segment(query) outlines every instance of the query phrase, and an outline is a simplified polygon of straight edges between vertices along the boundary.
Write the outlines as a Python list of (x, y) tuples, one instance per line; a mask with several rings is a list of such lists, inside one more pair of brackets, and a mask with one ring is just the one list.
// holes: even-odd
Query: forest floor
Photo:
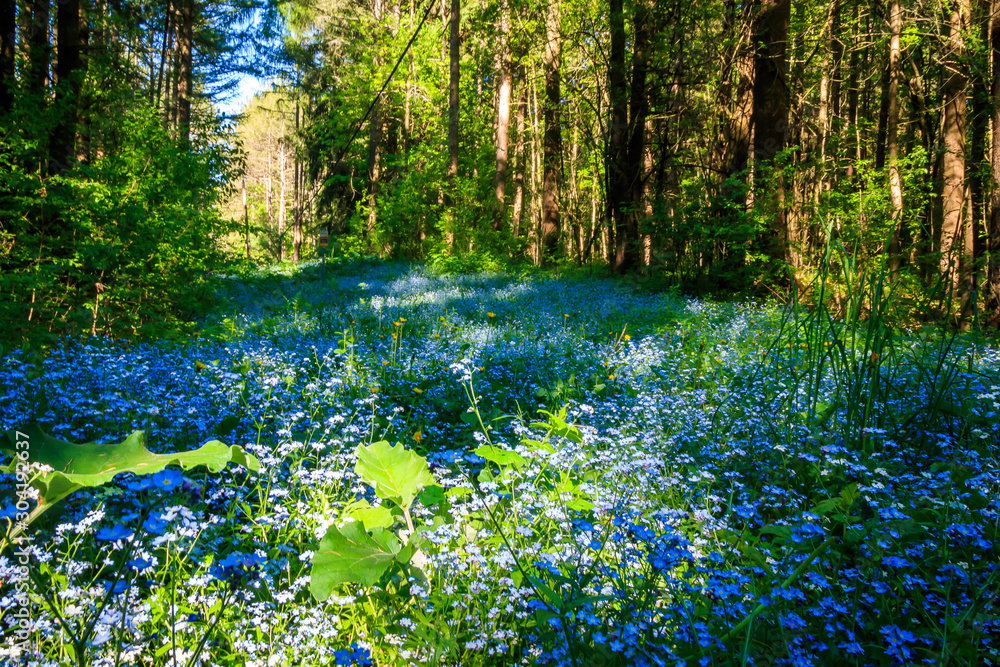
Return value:
[(68, 340), (42, 357), (13, 353), (0, 361), (0, 429), (24, 429), (35, 422), (58, 439), (115, 443), (142, 429), (153, 452), (182, 452), (214, 439), (241, 446), (261, 463), (258, 472), (232, 463), (220, 471), (166, 469), (146, 484), (130, 472), (73, 495), (29, 526), (32, 581), (27, 599), (17, 597), (18, 562), (9, 547), (0, 558), (0, 633), (9, 638), (24, 617), (28, 640), (0, 648), (0, 664), (407, 665), (746, 665), (1000, 664), (1000, 349), (938, 330), (881, 330), (752, 302), (712, 303), (596, 278), (498, 275), (433, 276), (421, 267), (358, 263), (219, 278), (217, 314), (190, 340), (143, 343), (97, 339)]

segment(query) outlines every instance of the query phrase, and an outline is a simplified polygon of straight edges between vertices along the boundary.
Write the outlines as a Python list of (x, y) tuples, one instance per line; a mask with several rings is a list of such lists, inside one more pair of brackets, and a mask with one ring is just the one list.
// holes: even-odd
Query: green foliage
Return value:
[(233, 164), (222, 128), (206, 128), (189, 145), (172, 138), (164, 128), (159, 114), (142, 96), (122, 86), (113, 86), (102, 94), (122, 112), (92, 119), (88, 129), (96, 145), (87, 158), (58, 171), (54, 162), (48, 166), (39, 142), (48, 130), (44, 120), (36, 120), (37, 103), (27, 96), (10, 115), (20, 119), (16, 131), (6, 131), (0, 143), (0, 263), (5, 268), (0, 277), (0, 317), (5, 323), (0, 343), (15, 346), (52, 334), (83, 334), (132, 335), (174, 327), (204, 312), (212, 298), (205, 274), (218, 266), (222, 257), (214, 238), (225, 226), (214, 209)]
[[(152, 474), (160, 471), (170, 465), (178, 465), (185, 469), (204, 466), (211, 472), (219, 472), (230, 462), (254, 471), (260, 471), (260, 462), (238, 446), (228, 446), (217, 440), (210, 441), (197, 450), (166, 454), (155, 454), (146, 449), (146, 437), (143, 431), (136, 431), (120, 443), (105, 444), (99, 443), (76, 444), (50, 436), (34, 423), (19, 430), (8, 430), (0, 440), (0, 450), (9, 453), (14, 459), (2, 471), (11, 474), (23, 474), (39, 492), (38, 504), (29, 516), (28, 523), (68, 496), (81, 489), (102, 486), (121, 473)], [(19, 527), (8, 537), (12, 538), (24, 528)]]
[[(374, 586), (394, 561), (404, 566), (412, 564), (419, 568), (422, 557), (418, 550), (421, 543), (419, 529), (415, 529), (410, 512), (412, 504), (420, 491), (436, 484), (425, 458), (399, 444), (392, 446), (386, 440), (360, 447), (355, 450), (358, 460), (354, 471), (373, 488), (377, 496), (391, 504), (405, 520), (408, 533), (403, 540), (389, 529), (395, 524), (394, 514), (385, 507), (372, 507), (366, 502), (354, 503), (345, 510), (345, 518), (350, 520), (341, 527), (330, 526), (314, 554), (310, 590), (318, 601), (326, 600), (336, 586), (345, 583), (356, 583), (366, 586)], [(444, 497), (436, 497), (438, 503)]]

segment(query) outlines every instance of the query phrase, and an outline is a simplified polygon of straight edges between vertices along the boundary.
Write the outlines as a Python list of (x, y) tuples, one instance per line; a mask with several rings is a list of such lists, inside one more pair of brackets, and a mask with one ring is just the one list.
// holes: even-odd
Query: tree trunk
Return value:
[(268, 161), (267, 172), (266, 191), (265, 214), (268, 233), (269, 235), (272, 228), (273, 216), (272, 212), (273, 208), (273, 173), (271, 136), (269, 131), (268, 135), (267, 156)]
[(832, 0), (830, 7), (825, 42), (819, 91), (818, 124), (820, 157), (818, 190), (825, 189), (825, 174), (823, 173), (827, 151), (827, 145), (830, 129), (830, 111), (834, 85), (830, 71), (835, 57), (834, 44), (836, 37), (834, 33), (838, 22), (839, 12), (839, 0)]
[(633, 67), (630, 96), (630, 113), (626, 173), (630, 210), (626, 217), (626, 233), (631, 242), (625, 246), (625, 260), (622, 269), (633, 269), (644, 263), (645, 247), (640, 241), (640, 226), (645, 217), (645, 159), (646, 121), (649, 107), (646, 87), (651, 33), (650, 22), (650, 8), (647, 0), (637, 0), (634, 12)]
[(890, 193), (893, 215), (892, 232), (888, 248), (890, 267), (894, 273), (899, 269), (902, 232), (903, 200), (902, 182), (899, 161), (898, 129), (899, 117), (899, 83), (901, 75), (900, 58), (900, 39), (902, 28), (902, 13), (899, 0), (890, 0), (888, 6), (890, 33), (888, 68), (889, 74), (887, 96), (888, 96), (886, 138)]
[(625, 217), (628, 189), (626, 162), (627, 158), (626, 134), (628, 126), (625, 74), (625, 33), (623, 0), (610, 0), (610, 33), (611, 45), (608, 78), (608, 90), (611, 113), (606, 156), (607, 202), (610, 243), (614, 248), (613, 269), (621, 274), (630, 269), (626, 247), (637, 240), (628, 237)]
[(81, 57), (80, 26), (81, 17), (79, 0), (65, 0), (57, 4), (57, 50), (55, 107), (58, 111), (59, 115), (53, 134), (50, 153), (50, 163), (53, 173), (64, 173), (69, 170), (76, 157), (75, 143), (79, 98), (83, 74), (82, 70), (83, 62)]
[(14, 98), (15, 77), (16, 31), (16, 0), (0, 0), (0, 31), (0, 116), (11, 110)]
[[(772, 184), (773, 190), (770, 194), (771, 210), (767, 213), (774, 219), (770, 241), (765, 243), (765, 249), (772, 259), (796, 264), (795, 249), (790, 248), (786, 217), (783, 212), (784, 188), (783, 180), (777, 172), (765, 181), (764, 170), (772, 166), (774, 157), (785, 147), (789, 103), (788, 88), (785, 77), (787, 36), (790, 17), (791, 0), (761, 0), (761, 8), (756, 18), (755, 33), (758, 48), (755, 54), (753, 102), (755, 185), (759, 189), (765, 182)], [(763, 193), (755, 193), (756, 200)]]
[[(986, 255), (985, 216), (986, 175), (989, 169), (986, 144), (989, 127), (990, 105), (989, 61), (987, 57), (979, 61), (979, 66), (972, 66), (971, 98), (972, 110), (970, 119), (971, 135), (969, 182), (969, 220), (966, 230), (968, 259), (971, 264), (968, 268), (969, 284), (963, 300), (963, 314), (970, 314), (975, 306), (985, 274), (984, 268)], [(982, 0), (975, 5), (977, 10), (975, 18), (979, 29), (981, 45), (989, 45), (991, 17), (989, 13), (990, 1)]]
[(29, 90), (36, 98), (36, 102), (44, 104), (43, 96), (49, 76), (50, 43), (49, 38), (50, 6), (49, 0), (34, 0), (30, 38), (30, 67)]
[(242, 181), (242, 197), (244, 224), (246, 257), (248, 262), (251, 260), (251, 247), (250, 228), (247, 201), (246, 174), (244, 174)]
[[(373, 241), (377, 220), (377, 199), (379, 187), (381, 160), (380, 150), (381, 146), (383, 121), (382, 100), (378, 98), (374, 101), (370, 120), (367, 166), (368, 179), (367, 196), (368, 215), (363, 232), (363, 236), (367, 242), (369, 253), (373, 248)], [(372, 73), (373, 81), (377, 80), (381, 61), (378, 55), (380, 23), (383, 15), (383, 5), (382, 0), (375, 0), (373, 7), (373, 15), (375, 23), (374, 50)]]
[(992, 194), (986, 235), (987, 243), (987, 262), (983, 287), (985, 311), (993, 326), (1000, 327), (1000, 0), (991, 0), (990, 5), (991, 22), (989, 43), (992, 61), (991, 97), (993, 103), (991, 155)]
[[(451, 0), (450, 36), (449, 47), (450, 62), (449, 77), (449, 112), (448, 139), (449, 159), (447, 173), (447, 191), (444, 205), (449, 209), (452, 227), (455, 223), (456, 216), (454, 209), (455, 204), (459, 161), (459, 116), (460, 106), (459, 101), (460, 63), (460, 0)], [(454, 227), (448, 230), (449, 249), (454, 245)]]
[(163, 37), (160, 50), (158, 70), (153, 87), (154, 91), (153, 105), (158, 108), (165, 108), (165, 104), (161, 107), (165, 93), (165, 70), (167, 61), (169, 58), (169, 51), (170, 41), (173, 29), (173, 24), (172, 20), (173, 14), (172, 7), (168, 1), (164, 17)]
[[(407, 168), (409, 167), (409, 157), (411, 145), (412, 126), (411, 117), (412, 91), (412, 86), (414, 71), (414, 63), (413, 48), (408, 51), (408, 57), (407, 72), (405, 84), (403, 130), (403, 143), (404, 163)], [(414, 19), (414, 0), (410, 0), (409, 5), (409, 31), (412, 35), (415, 26)]]
[(178, 11), (178, 49), (177, 95), (176, 99), (177, 111), (177, 137), (184, 145), (188, 145), (190, 141), (191, 110), (193, 91), (193, 31), (195, 16), (195, 0), (180, 0)]
[(561, 100), (560, 88), (561, 48), (561, 31), (560, 0), (549, 0), (546, 22), (546, 43), (544, 55), (545, 73), (544, 134), (543, 162), (542, 216), (540, 236), (540, 249), (542, 261), (547, 263), (553, 260), (559, 247), (560, 225), (560, 206), (559, 195), (560, 165), (562, 158), (562, 144), (560, 114)]
[(494, 230), (502, 229), (506, 209), (506, 185), (508, 165), (508, 143), (512, 79), (509, 42), (510, 21), (508, 0), (501, 0), (500, 13), (500, 27), (499, 68), (500, 74), (497, 107), (496, 154), (496, 170), (494, 182), (494, 190), (496, 201), (496, 208), (493, 225)]
[[(300, 162), (299, 153), (293, 145), (294, 177), (293, 200), (293, 222), (294, 226), (293, 239), (293, 261), (297, 264), (301, 259), (301, 248), (303, 241), (303, 227), (302, 194), (303, 168)], [(295, 104), (295, 136), (298, 136), (300, 124), (300, 106), (297, 98)], [(300, 85), (299, 71), (296, 71), (296, 91)]]
[(525, 151), (526, 147), (526, 119), (528, 102), (527, 93), (527, 84), (521, 67), (521, 82), (516, 109), (516, 123), (517, 140), (515, 151), (514, 184), (514, 191), (512, 205), (512, 218), (511, 222), (513, 235), (516, 240), (521, 237), (523, 230), (524, 198), (526, 163)]
[(960, 264), (964, 263), (965, 162), (966, 100), (965, 49), (963, 32), (968, 27), (969, 13), (969, 0), (959, 0), (954, 4), (949, 21), (949, 32), (945, 55), (947, 64), (942, 96), (944, 105), (943, 136), (944, 143), (942, 200), (943, 212), (941, 228), (939, 269), (954, 290), (960, 285)]
[(286, 149), (283, 139), (285, 135), (285, 126), (283, 121), (281, 132), (282, 139), (279, 143), (280, 151), (280, 183), (279, 198), (278, 221), (278, 249), (277, 256), (278, 262), (283, 261), (284, 239), (286, 216)]

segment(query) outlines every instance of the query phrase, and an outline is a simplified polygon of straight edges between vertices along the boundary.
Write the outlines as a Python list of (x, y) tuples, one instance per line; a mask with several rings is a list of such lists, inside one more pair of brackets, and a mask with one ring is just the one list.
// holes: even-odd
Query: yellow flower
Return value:
[(624, 341), (628, 341), (632, 338), (631, 337), (629, 334), (625, 334), (623, 337), (623, 338)]
[(200, 361), (196, 361), (195, 365), (197, 370), (204, 370), (208, 368), (208, 366), (202, 362)]
[(492, 319), (496, 317), (495, 313), (491, 312), (487, 312), (487, 317), (491, 319)]
[(423, 390), (417, 387), (413, 387), (412, 390), (415, 394), (419, 394), (418, 395), (423, 393)]
[(399, 320), (400, 323), (404, 323), (408, 320), (406, 318), (400, 317)]
[(386, 360), (382, 360), (382, 365), (384, 366), (386, 366), (390, 363)]
[(422, 430), (418, 429), (412, 436), (412, 439), (418, 444), (420, 444), (424, 438), (423, 433), (422, 435)]

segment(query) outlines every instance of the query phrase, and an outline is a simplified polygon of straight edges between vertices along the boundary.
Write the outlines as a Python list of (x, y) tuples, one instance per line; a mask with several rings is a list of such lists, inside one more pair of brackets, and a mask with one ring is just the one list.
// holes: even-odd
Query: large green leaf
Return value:
[(359, 500), (345, 507), (343, 514), (344, 517), (349, 517), (361, 522), (368, 530), (379, 528), (389, 528), (395, 523), (394, 518), (390, 510), (385, 506), (372, 507), (366, 500)]
[(18, 453), (27, 452), (27, 463), (40, 463), (53, 468), (51, 472), (40, 474), (32, 483), (41, 493), (40, 505), (51, 505), (79, 489), (103, 485), (122, 473), (150, 474), (158, 472), (170, 465), (178, 465), (185, 469), (204, 465), (212, 472), (220, 472), (230, 461), (255, 471), (261, 470), (259, 461), (238, 446), (228, 446), (219, 441), (211, 441), (196, 450), (156, 455), (146, 448), (146, 437), (143, 431), (136, 431), (120, 443), (105, 444), (93, 443), (76, 444), (47, 435), (38, 425), (30, 425), (18, 430), (8, 430), (0, 440), (0, 449), (16, 457), (4, 470), (10, 474), (16, 470)]
[(325, 601), (330, 595), (334, 587), (348, 582), (371, 586), (377, 583), (402, 546), (392, 533), (377, 529), (371, 536), (358, 521), (346, 523), (343, 528), (330, 527), (313, 556), (310, 589), (313, 597), (319, 601)]
[(511, 466), (518, 470), (525, 464), (526, 459), (515, 451), (505, 449), (497, 447), (491, 444), (483, 445), (476, 449), (474, 453), (483, 458), (496, 464), (501, 467)]
[(358, 446), (356, 452), (358, 459), (355, 472), (375, 488), (376, 495), (385, 500), (392, 500), (405, 509), (409, 509), (416, 494), (422, 488), (436, 483), (429, 469), (425, 458), (399, 444), (391, 447), (387, 441), (380, 441), (367, 446)]

